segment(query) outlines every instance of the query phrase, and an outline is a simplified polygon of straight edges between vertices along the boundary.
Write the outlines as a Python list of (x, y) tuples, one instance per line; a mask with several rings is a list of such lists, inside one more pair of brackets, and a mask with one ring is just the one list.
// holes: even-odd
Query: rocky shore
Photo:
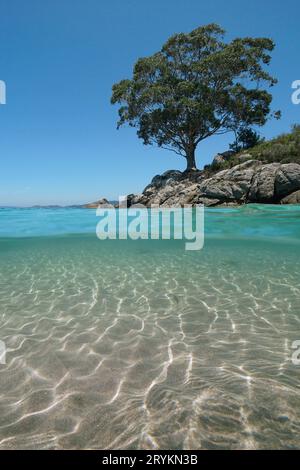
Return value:
[[(154, 177), (149, 185), (145, 188), (141, 194), (128, 194), (128, 206), (136, 204), (142, 204), (146, 206), (157, 204), (164, 207), (179, 206), (186, 204), (203, 204), (207, 206), (223, 206), (238, 205), (250, 203), (283, 204), (300, 204), (300, 165), (295, 163), (280, 164), (276, 163), (265, 164), (259, 160), (249, 159), (245, 161), (229, 169), (223, 170), (210, 175), (204, 170), (200, 171), (181, 172), (174, 169)], [(92, 208), (108, 204), (106, 199), (83, 206), (88, 208)]]

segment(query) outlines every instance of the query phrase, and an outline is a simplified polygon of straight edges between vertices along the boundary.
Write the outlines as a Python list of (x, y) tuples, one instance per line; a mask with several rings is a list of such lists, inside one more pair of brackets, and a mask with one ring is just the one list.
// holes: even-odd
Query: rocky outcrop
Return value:
[(164, 173), (164, 174), (155, 176), (149, 185), (144, 189), (143, 193), (130, 198), (130, 205), (140, 203), (148, 206), (149, 205), (156, 204), (165, 207), (188, 204), (192, 204), (196, 203), (199, 195), (199, 185), (205, 178), (202, 171), (193, 171), (181, 173), (180, 171), (172, 170)]
[(185, 204), (198, 204), (202, 203), (207, 206), (228, 205), (250, 203), (281, 203), (297, 203), (299, 194), (289, 198), (291, 194), (300, 189), (300, 165), (294, 164), (283, 164), (277, 163), (265, 164), (256, 160), (248, 160), (248, 155), (246, 161), (229, 169), (221, 171), (208, 178), (204, 171), (181, 172), (177, 171), (169, 171), (160, 176), (155, 176), (151, 182), (140, 195), (131, 196), (130, 205), (139, 203), (149, 206), (155, 203), (165, 207), (176, 206), (181, 206)]
[(220, 202), (236, 202), (241, 203), (246, 202), (250, 191), (252, 182), (255, 175), (261, 165), (261, 163), (254, 160), (251, 160), (244, 163), (237, 165), (230, 169), (221, 171), (212, 177), (204, 181), (199, 187), (200, 197), (206, 197), (216, 199)]
[[(250, 203), (272, 203), (293, 204), (300, 203), (300, 165), (292, 163), (286, 164), (275, 163), (265, 164), (257, 160), (247, 160), (229, 169), (223, 170), (209, 176), (207, 172), (194, 170), (187, 172), (182, 172), (175, 170), (168, 171), (160, 175), (156, 175), (141, 194), (130, 194), (127, 198), (128, 206), (142, 204), (146, 206), (157, 205), (164, 207), (171, 207), (182, 206), (186, 204), (202, 204), (206, 206), (231, 205)], [(97, 207), (109, 204), (105, 198), (97, 202), (84, 207)]]
[(104, 198), (97, 201), (83, 205), (82, 207), (84, 208), (88, 208), (95, 209), (93, 208), (103, 207), (103, 208), (107, 207), (111, 207), (111, 205), (107, 199)]
[(229, 160), (234, 154), (234, 152), (232, 151), (225, 151), (227, 152), (219, 153), (214, 157), (214, 158), (212, 162), (212, 166), (220, 165), (221, 164)]

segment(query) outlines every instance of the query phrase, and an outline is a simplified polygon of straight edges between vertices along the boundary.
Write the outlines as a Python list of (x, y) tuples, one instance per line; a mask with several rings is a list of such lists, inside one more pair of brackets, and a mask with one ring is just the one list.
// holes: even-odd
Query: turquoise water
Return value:
[(6, 344), (6, 364), (0, 364), (0, 449), (18, 448), (155, 449), (231, 449), (300, 448), (300, 367), (292, 363), (292, 343), (300, 338), (300, 206), (289, 207), (253, 205), (234, 209), (207, 209), (205, 216), (205, 245), (202, 251), (186, 252), (183, 241), (99, 241), (94, 234), (98, 219), (93, 210), (73, 209), (0, 209), (0, 340)]

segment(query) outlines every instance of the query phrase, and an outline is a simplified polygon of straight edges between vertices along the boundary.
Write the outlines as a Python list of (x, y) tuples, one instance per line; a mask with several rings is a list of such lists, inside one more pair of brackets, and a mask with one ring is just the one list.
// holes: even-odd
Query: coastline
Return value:
[[(292, 163), (264, 163), (258, 160), (249, 159), (226, 170), (217, 171), (212, 176), (204, 170), (195, 170), (183, 173), (177, 170), (170, 170), (160, 175), (156, 175), (146, 187), (141, 194), (131, 194), (126, 197), (126, 203), (127, 207), (138, 205), (149, 207), (156, 205), (160, 207), (182, 207), (186, 205), (197, 205), (202, 204), (207, 207), (232, 207), (249, 203), (280, 204), (300, 204), (300, 164)], [(110, 204), (108, 200), (104, 198), (92, 203), (86, 204), (82, 207), (89, 208), (104, 207)]]

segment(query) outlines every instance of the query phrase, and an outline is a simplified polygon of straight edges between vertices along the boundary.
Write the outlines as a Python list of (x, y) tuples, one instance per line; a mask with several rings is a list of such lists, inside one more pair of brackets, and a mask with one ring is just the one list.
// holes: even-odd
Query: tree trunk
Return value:
[(186, 155), (187, 165), (186, 171), (195, 170), (197, 170), (195, 158), (195, 149), (192, 149), (188, 151)]

